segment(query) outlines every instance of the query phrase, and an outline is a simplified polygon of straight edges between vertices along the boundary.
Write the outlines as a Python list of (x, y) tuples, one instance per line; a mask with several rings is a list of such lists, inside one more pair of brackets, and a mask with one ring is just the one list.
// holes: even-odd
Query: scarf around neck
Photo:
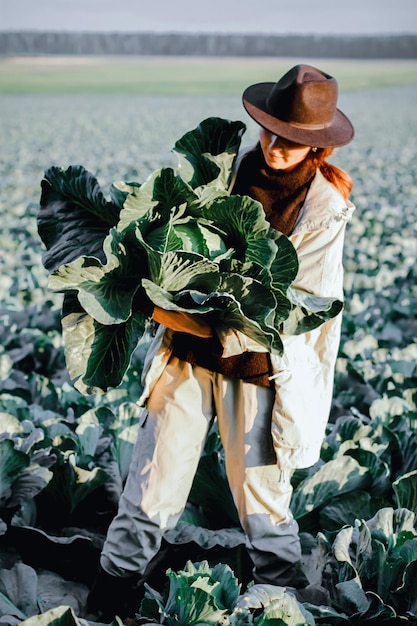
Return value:
[(265, 162), (259, 142), (254, 148), (244, 156), (239, 167), (234, 185), (231, 194), (247, 195), (260, 202), (264, 209), (266, 217), (272, 227), (287, 235), (291, 234), (295, 225), (299, 212), (305, 200), (309, 188), (318, 168), (308, 156), (295, 167), (289, 171), (285, 170), (273, 170)]

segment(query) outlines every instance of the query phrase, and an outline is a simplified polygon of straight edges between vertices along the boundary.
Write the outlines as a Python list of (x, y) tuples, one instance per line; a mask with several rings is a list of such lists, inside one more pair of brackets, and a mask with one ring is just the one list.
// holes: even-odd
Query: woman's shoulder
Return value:
[(335, 222), (346, 222), (350, 220), (355, 207), (350, 201), (345, 199), (335, 186), (328, 181), (319, 170), (318, 170), (312, 182), (294, 228), (293, 234), (297, 234), (306, 231), (322, 230), (329, 227)]

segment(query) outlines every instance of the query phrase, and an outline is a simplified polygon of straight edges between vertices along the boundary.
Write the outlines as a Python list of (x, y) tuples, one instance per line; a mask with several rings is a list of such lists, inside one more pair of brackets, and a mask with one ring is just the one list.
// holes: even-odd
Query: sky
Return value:
[(263, 0), (259, 3), (254, 0), (0, 0), (0, 31), (28, 31), (131, 32), (210, 32), (292, 34), (400, 34), (417, 32), (417, 0)]

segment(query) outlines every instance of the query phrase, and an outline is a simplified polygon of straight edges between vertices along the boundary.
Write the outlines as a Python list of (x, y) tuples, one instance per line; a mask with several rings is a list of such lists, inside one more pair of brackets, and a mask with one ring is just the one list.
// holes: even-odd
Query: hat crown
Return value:
[(350, 142), (354, 135), (354, 130), (350, 121), (337, 107), (338, 88), (336, 79), (318, 69), (308, 65), (296, 65), (275, 83), (269, 82), (257, 83), (246, 88), (242, 98), (245, 109), (258, 124), (272, 133), (299, 144), (307, 146), (330, 147), (342, 146)]
[(336, 112), (338, 91), (336, 79), (312, 67), (305, 65), (297, 65), (287, 72), (273, 87), (266, 101), (266, 106), (268, 113), (285, 122), (305, 128), (316, 129), (324, 128), (332, 123)]

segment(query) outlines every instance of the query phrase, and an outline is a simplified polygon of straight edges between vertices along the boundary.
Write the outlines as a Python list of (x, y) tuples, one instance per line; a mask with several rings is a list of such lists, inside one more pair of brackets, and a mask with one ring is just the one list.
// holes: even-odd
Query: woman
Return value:
[[(159, 327), (144, 364), (144, 410), (131, 467), (118, 512), (109, 529), (101, 557), (101, 572), (90, 598), (90, 606), (102, 608), (106, 597), (112, 600), (134, 580), (142, 576), (160, 546), (164, 531), (174, 526), (185, 507), (205, 440), (215, 416), (225, 453), (227, 475), (253, 564), (254, 582), (296, 586), (306, 584), (298, 569), (301, 554), (298, 527), (289, 510), (292, 491), (290, 479), (293, 469), (310, 466), (318, 460), (331, 405), (334, 369), (340, 338), (341, 315), (304, 334), (283, 336), (284, 352), (282, 357), (268, 354), (263, 347), (236, 331), (222, 332), (208, 324), (202, 317), (155, 310), (154, 317)], [(239, 154), (231, 192), (259, 199), (272, 226), (289, 236), (299, 255), (299, 270), (295, 283), (297, 287), (315, 295), (343, 299), (342, 253), (345, 228), (354, 207), (347, 199), (352, 185), (349, 176), (325, 160), (335, 147), (347, 144), (354, 136), (350, 121), (336, 108), (337, 84), (334, 78), (308, 65), (293, 66), (278, 82), (250, 85), (243, 94), (244, 108), (260, 126), (258, 145)]]

